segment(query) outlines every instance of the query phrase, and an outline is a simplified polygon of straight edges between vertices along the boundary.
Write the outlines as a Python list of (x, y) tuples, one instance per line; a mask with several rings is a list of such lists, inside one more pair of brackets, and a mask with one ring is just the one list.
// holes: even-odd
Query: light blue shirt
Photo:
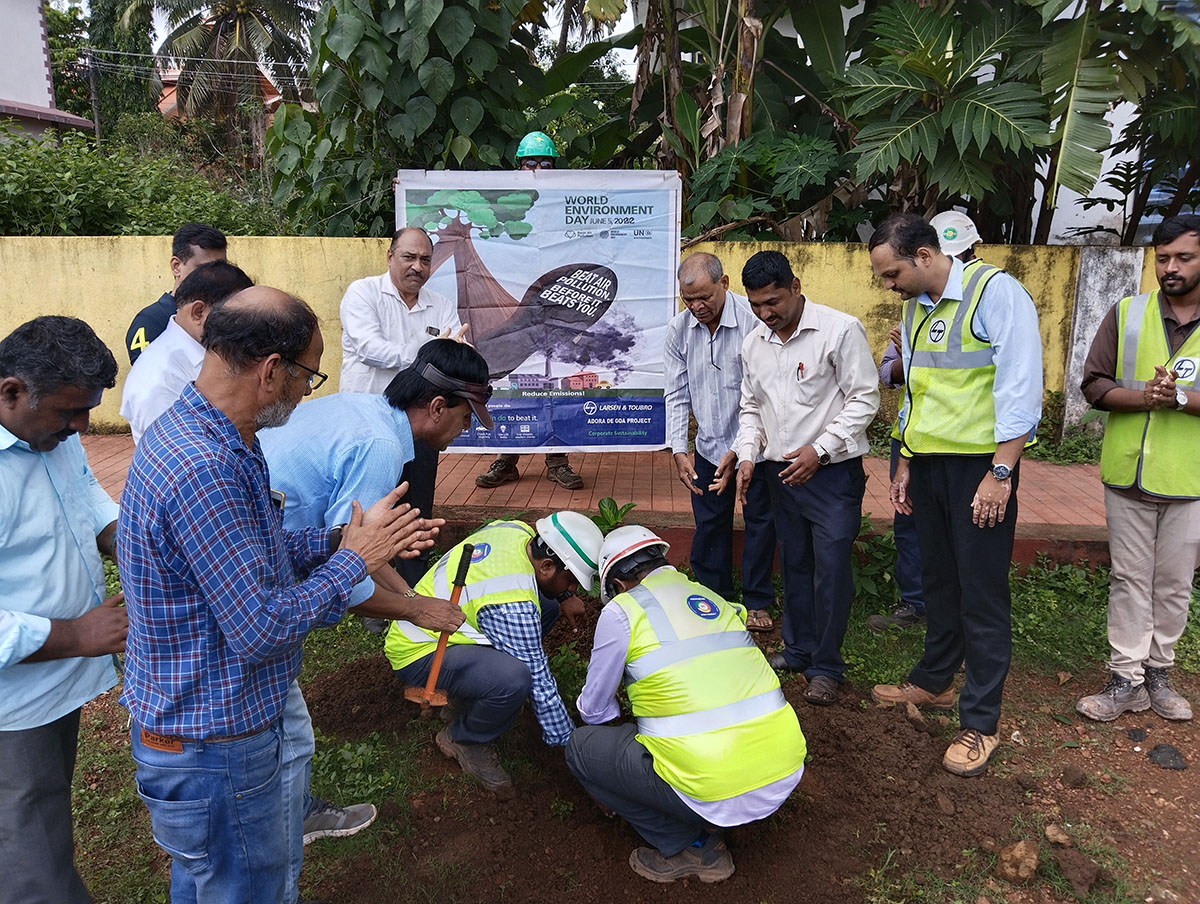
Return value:
[[(1043, 391), (1042, 346), (1036, 307), (1028, 291), (1011, 275), (1001, 271), (989, 280), (975, 314), (971, 327), (979, 338), (990, 343), (994, 350), (995, 373), (993, 394), (996, 423), (993, 435), (997, 443), (1033, 434), (1040, 420)], [(964, 262), (952, 257), (952, 264), (942, 298), (962, 300)], [(911, 353), (907, 333), (902, 329), (902, 358), (905, 375), (909, 372)], [(936, 306), (926, 292), (916, 298), (927, 314)], [(907, 390), (899, 419), (902, 430), (907, 416)]]
[[(392, 407), (381, 394), (339, 393), (308, 401), (298, 406), (284, 426), (259, 431), (257, 436), (268, 465), (271, 489), (284, 493), (284, 527), (289, 530), (311, 527), (330, 527), (350, 520), (352, 501), (357, 499), (365, 510), (396, 487), (404, 467), (414, 456), (412, 432), (406, 413)], [(350, 594), (351, 606), (360, 604), (372, 596), (376, 587), (369, 577), (357, 585)]]
[(669, 322), (665, 340), (664, 366), (667, 431), (673, 453), (687, 452), (689, 412), (695, 413), (698, 428), (695, 443), (696, 452), (713, 464), (719, 463), (723, 455), (731, 450), (737, 435), (742, 373), (742, 343), (759, 322), (745, 297), (728, 290), (716, 331), (712, 333), (687, 310), (679, 312)]
[(118, 516), (118, 507), (98, 483), (88, 465), (78, 436), (72, 436), (49, 452), (37, 452), (0, 425), (0, 603), (0, 730), (21, 730), (42, 726), (62, 717), (115, 685), (116, 677), (112, 656), (78, 657), (28, 663), (21, 661), (41, 648), (49, 636), (52, 619), (75, 619), (101, 603), (105, 597), (105, 578), (95, 537)]

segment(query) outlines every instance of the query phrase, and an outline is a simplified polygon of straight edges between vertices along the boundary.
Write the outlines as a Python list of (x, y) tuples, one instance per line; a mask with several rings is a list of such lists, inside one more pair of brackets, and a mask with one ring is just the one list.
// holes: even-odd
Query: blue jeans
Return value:
[[(921, 568), (920, 549), (913, 515), (895, 512), (893, 522), (893, 528), (897, 557), (895, 576), (900, 595), (902, 605), (912, 606), (916, 613), (922, 615), (926, 612), (921, 580)], [(891, 451), (889, 477), (894, 477), (900, 452), (900, 441), (893, 438), (891, 442)]]
[(309, 790), (312, 758), (315, 751), (315, 740), (310, 717), (297, 680), (290, 685), (282, 717), (281, 758), (281, 788), (288, 834), (288, 871), (284, 900), (285, 904), (295, 904), (299, 896), (298, 882), (303, 860), (303, 822), (310, 804)]
[(143, 745), (136, 723), (131, 731), (131, 751), (136, 765), (137, 791), (150, 812), (154, 841), (171, 856), (171, 901), (175, 904), (276, 904), (283, 900), (288, 864), (288, 842), (281, 784), (281, 731), (278, 721), (272, 727), (249, 737), (223, 742), (183, 742), (180, 752), (163, 751)]

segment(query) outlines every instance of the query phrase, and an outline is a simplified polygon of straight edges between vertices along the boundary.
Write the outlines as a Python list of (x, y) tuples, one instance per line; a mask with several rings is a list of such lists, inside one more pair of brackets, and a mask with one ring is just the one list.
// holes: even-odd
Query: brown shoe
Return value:
[(985, 735), (975, 729), (966, 729), (957, 734), (945, 753), (943, 760), (943, 767), (953, 774), (965, 777), (978, 775), (986, 771), (991, 756), (999, 745), (998, 735)]
[(897, 685), (877, 685), (872, 689), (871, 696), (877, 703), (902, 705), (911, 703), (919, 708), (935, 711), (952, 711), (955, 705), (955, 694), (953, 684), (940, 693), (934, 694), (907, 681)]
[(630, 853), (629, 864), (635, 873), (654, 882), (667, 883), (682, 879), (694, 877), (705, 883), (715, 883), (728, 878), (734, 871), (733, 861), (723, 841), (713, 834), (701, 848), (689, 846), (682, 851), (670, 857), (665, 857), (653, 847), (641, 847)]
[(488, 471), (476, 476), (475, 483), (477, 487), (486, 488), (493, 488), (507, 482), (519, 481), (521, 475), (516, 465), (503, 459), (499, 458), (493, 461)]
[(510, 778), (501, 765), (494, 747), (490, 744), (474, 744), (454, 741), (449, 734), (450, 729), (448, 725), (436, 734), (435, 741), (440, 751), (446, 756), (457, 760), (464, 772), (479, 780), (489, 790), (494, 791), (501, 800), (511, 800), (515, 795)]
[(569, 490), (577, 490), (582, 488), (584, 484), (581, 476), (572, 470), (570, 464), (563, 464), (547, 468), (547, 475), (550, 480)]

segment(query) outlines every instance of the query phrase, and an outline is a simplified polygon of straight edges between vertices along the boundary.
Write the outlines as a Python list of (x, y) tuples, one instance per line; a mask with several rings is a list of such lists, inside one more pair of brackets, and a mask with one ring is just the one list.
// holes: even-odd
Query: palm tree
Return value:
[(305, 74), (310, 51), (308, 37), (318, 6), (314, 0), (132, 0), (122, 17), (123, 26), (155, 10), (165, 14), (170, 31), (157, 52), (161, 63), (180, 69), (176, 98), (182, 111), (189, 117), (204, 113), (224, 118), (233, 114), (240, 103), (259, 99), (260, 72), (265, 71), (285, 99), (294, 103), (309, 93)]

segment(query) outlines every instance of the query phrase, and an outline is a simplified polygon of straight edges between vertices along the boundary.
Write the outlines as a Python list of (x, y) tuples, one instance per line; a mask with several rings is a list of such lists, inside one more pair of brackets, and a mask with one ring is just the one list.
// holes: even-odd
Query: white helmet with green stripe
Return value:
[(603, 533), (586, 515), (570, 511), (562, 511), (538, 520), (535, 526), (540, 539), (557, 556), (579, 581), (581, 589), (590, 590), (595, 580), (600, 548), (603, 542)]

